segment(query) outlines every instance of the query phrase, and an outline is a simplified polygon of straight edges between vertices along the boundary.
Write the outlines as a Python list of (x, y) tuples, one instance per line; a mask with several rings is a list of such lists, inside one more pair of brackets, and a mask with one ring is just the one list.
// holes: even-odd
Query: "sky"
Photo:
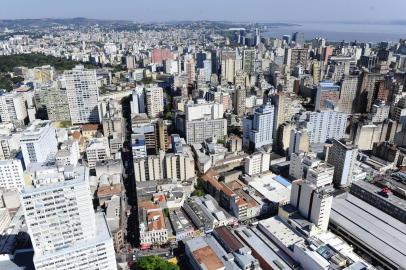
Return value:
[(316, 21), (371, 21), (406, 20), (406, 0), (0, 0), (0, 19), (43, 18), (64, 18), (81, 17), (103, 19), (122, 19), (140, 22), (158, 22), (178, 20), (219, 20), (253, 22), (293, 22)]

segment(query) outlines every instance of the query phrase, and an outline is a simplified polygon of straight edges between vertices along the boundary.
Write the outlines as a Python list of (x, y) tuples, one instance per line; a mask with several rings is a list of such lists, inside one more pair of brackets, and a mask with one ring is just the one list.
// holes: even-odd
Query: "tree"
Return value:
[(137, 268), (140, 270), (180, 270), (179, 266), (178, 266), (163, 259), (157, 256), (145, 256), (147, 257), (142, 257), (138, 259), (137, 264)]
[(197, 180), (197, 184), (193, 187), (195, 187), (195, 189), (192, 193), (191, 195), (193, 196), (197, 196), (200, 197), (205, 195), (206, 193), (204, 189), (203, 180), (199, 177)]

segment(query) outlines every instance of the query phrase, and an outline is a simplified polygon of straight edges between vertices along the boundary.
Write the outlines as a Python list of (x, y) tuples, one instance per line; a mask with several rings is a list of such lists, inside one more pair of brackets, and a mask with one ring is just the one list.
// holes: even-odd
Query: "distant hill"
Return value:
[(45, 27), (53, 25), (72, 25), (85, 26), (98, 24), (101, 25), (124, 24), (132, 24), (133, 22), (126, 20), (113, 20), (91, 19), (79, 17), (78, 18), (74, 18), (56, 19), (52, 18), (36, 19), (26, 19), (4, 20), (0, 20), (0, 27), (9, 27), (9, 28), (18, 26), (23, 27)]

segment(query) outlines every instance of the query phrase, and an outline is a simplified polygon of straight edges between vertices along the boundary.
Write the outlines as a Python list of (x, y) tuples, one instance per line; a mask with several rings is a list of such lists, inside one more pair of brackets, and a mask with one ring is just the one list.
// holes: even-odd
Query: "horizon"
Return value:
[(198, 21), (216, 21), (273, 22), (278, 21), (294, 22), (357, 21), (361, 22), (372, 21), (387, 21), (388, 17), (392, 20), (406, 20), (404, 12), (406, 8), (406, 2), (402, 0), (391, 0), (383, 2), (378, 0), (360, 0), (356, 1), (346, 0), (338, 2), (327, 3), (323, 0), (313, 0), (309, 3), (298, 0), (291, 0), (282, 2), (271, 0), (253, 0), (249, 3), (242, 0), (235, 0), (231, 2), (224, 0), (217, 1), (213, 0), (199, 1), (174, 0), (169, 3), (163, 0), (157, 0), (153, 2), (138, 2), (127, 0), (119, 0), (112, 2), (105, 0), (90, 0), (86, 1), (74, 0), (68, 1), (38, 0), (16, 0), (3, 2), (0, 12), (0, 19), (4, 20), (23, 19), (66, 18), (81, 18), (119, 20), (125, 20), (144, 23), (153, 22), (182, 21), (195, 21), (198, 14)]

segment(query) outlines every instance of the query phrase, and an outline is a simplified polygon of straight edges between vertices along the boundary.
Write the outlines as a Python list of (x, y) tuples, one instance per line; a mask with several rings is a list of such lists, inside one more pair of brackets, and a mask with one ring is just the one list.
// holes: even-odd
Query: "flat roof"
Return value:
[(390, 195), (389, 197), (385, 197), (378, 194), (382, 189), (365, 181), (361, 180), (359, 181), (353, 182), (352, 186), (353, 185), (355, 185), (360, 187), (363, 189), (368, 191), (378, 197), (390, 203), (391, 204), (403, 209), (405, 212), (406, 210), (406, 201), (394, 195)]
[(304, 242), (304, 238), (301, 236), (295, 231), (285, 224), (285, 222), (278, 216), (274, 217), (259, 221), (260, 227), (259, 225), (260, 231), (262, 226), (265, 229), (277, 239), (287, 247), (292, 246), (300, 242)]
[[(240, 238), (255, 252), (254, 257), (258, 258), (257, 256), (261, 257), (262, 260), (268, 265), (275, 269), (293, 269), (288, 266), (274, 250), (273, 250), (260, 238), (249, 228), (240, 227), (235, 231)], [(262, 267), (262, 262), (261, 265)]]
[(405, 224), (363, 201), (348, 193), (347, 197), (343, 196), (334, 198), (330, 218), (330, 222), (338, 225), (342, 228), (349, 234), (368, 247), (388, 260), (397, 264), (402, 267), (406, 267), (406, 224)]
[(266, 173), (258, 176), (252, 177), (248, 184), (264, 197), (269, 200), (273, 202), (288, 202), (290, 199), (291, 188), (291, 184), (281, 177), (277, 175), (270, 173)]

